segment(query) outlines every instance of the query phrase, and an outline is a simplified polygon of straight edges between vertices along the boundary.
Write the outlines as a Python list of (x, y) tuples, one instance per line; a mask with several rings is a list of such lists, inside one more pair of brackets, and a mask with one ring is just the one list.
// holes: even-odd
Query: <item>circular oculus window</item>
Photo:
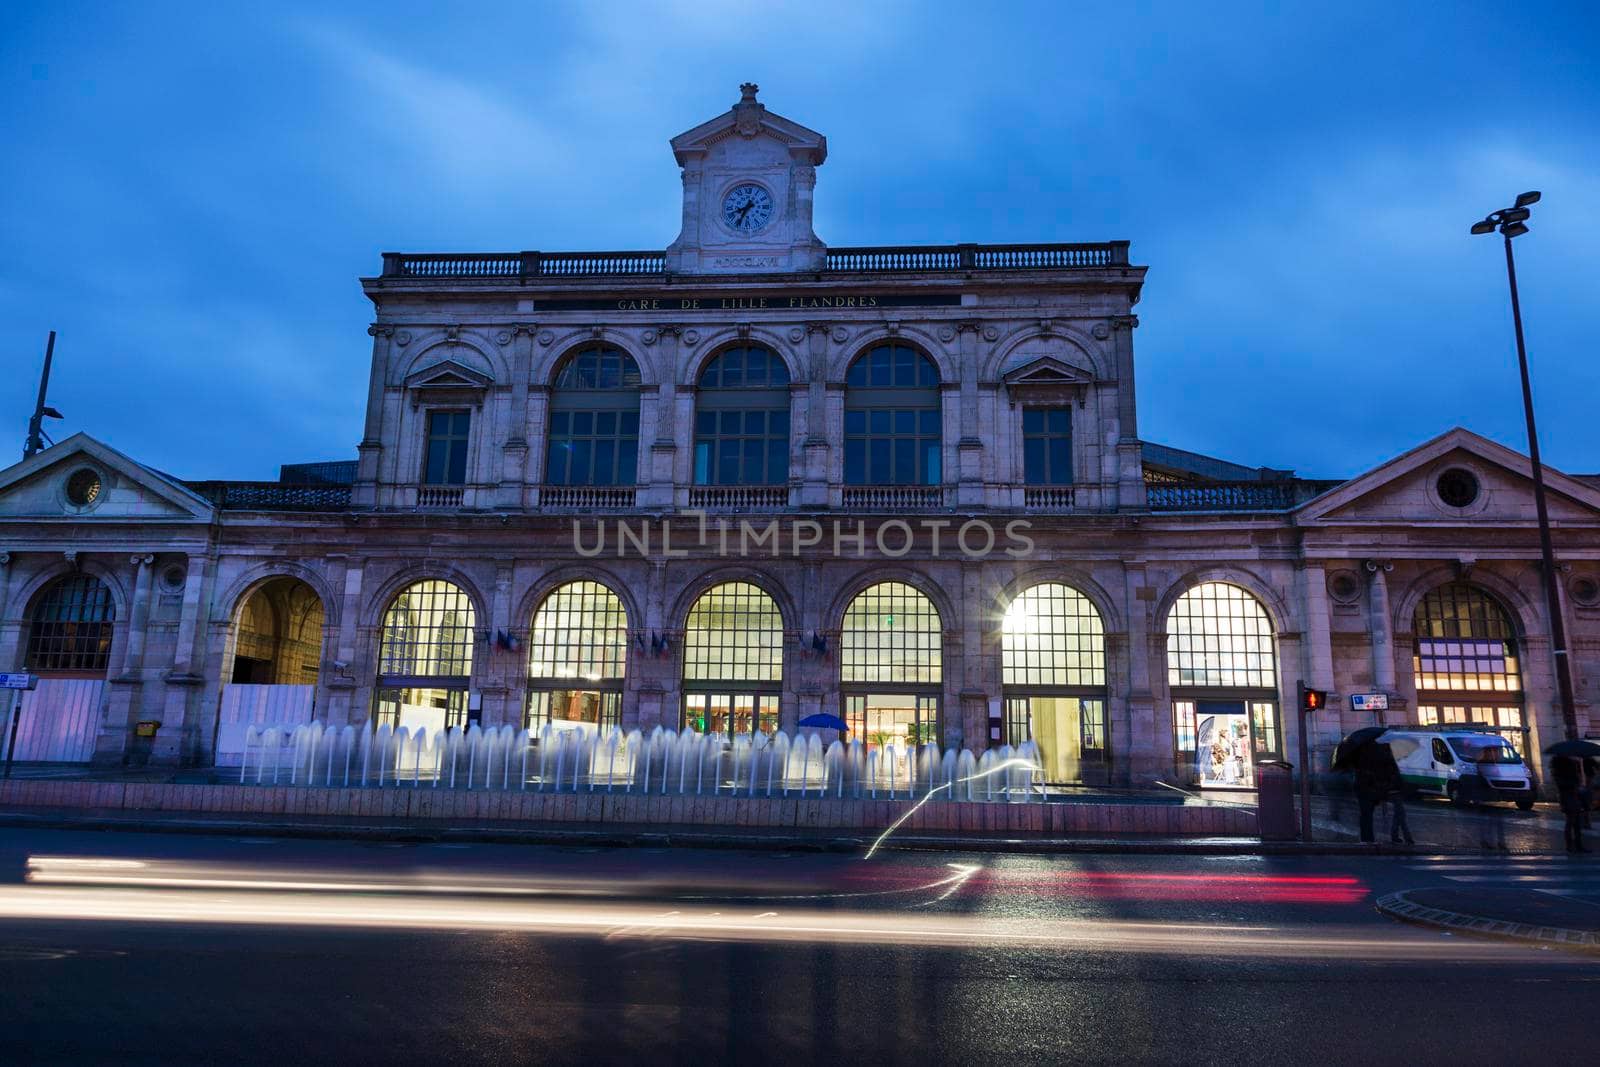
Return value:
[(100, 475), (91, 468), (81, 468), (73, 473), (67, 480), (65, 494), (69, 503), (76, 507), (84, 508), (93, 504), (99, 499), (103, 487)]
[(1463, 468), (1451, 468), (1440, 474), (1435, 483), (1435, 489), (1441, 501), (1451, 507), (1459, 509), (1469, 507), (1478, 499), (1480, 492), (1480, 485), (1476, 476), (1470, 471)]
[(1585, 606), (1592, 606), (1600, 601), (1600, 581), (1588, 576), (1584, 576), (1574, 579), (1569, 588), (1574, 599)]

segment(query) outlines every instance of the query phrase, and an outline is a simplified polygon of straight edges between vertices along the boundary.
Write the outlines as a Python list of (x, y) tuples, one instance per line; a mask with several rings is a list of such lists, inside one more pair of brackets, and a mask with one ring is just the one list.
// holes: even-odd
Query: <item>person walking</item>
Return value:
[(1393, 757), (1387, 746), (1371, 743), (1363, 745), (1356, 758), (1355, 777), (1355, 789), (1358, 803), (1360, 841), (1367, 843), (1375, 843), (1374, 824), (1374, 811), (1387, 795), (1389, 777), (1385, 764), (1394, 765)]
[(1380, 773), (1388, 803), (1392, 805), (1390, 815), (1390, 827), (1391, 843), (1398, 844), (1403, 840), (1405, 844), (1412, 845), (1416, 843), (1409, 828), (1404, 800), (1404, 787), (1400, 770), (1389, 745), (1375, 743), (1372, 747), (1381, 750)]
[(1591, 814), (1595, 805), (1596, 780), (1600, 775), (1600, 761), (1593, 756), (1582, 759), (1583, 781), (1579, 794), (1583, 829), (1589, 829), (1592, 825)]
[(1552, 762), (1552, 778), (1557, 788), (1560, 807), (1565, 817), (1564, 838), (1567, 852), (1575, 853), (1589, 851), (1582, 841), (1582, 799), (1583, 769), (1580, 760), (1571, 756), (1558, 756)]

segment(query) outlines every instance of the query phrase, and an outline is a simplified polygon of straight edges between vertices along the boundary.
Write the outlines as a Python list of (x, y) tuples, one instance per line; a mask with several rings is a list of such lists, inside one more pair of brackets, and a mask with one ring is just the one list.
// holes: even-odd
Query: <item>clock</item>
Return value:
[(755, 233), (765, 227), (773, 216), (774, 206), (772, 197), (766, 188), (756, 183), (747, 182), (736, 185), (725, 195), (722, 206), (722, 217), (725, 224), (736, 233), (743, 234)]

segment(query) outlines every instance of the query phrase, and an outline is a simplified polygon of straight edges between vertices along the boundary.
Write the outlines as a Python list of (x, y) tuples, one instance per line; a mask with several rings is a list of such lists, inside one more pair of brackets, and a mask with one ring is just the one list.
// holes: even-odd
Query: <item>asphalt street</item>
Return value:
[(0, 996), (6, 1006), (0, 1063), (324, 1062), (580, 1063), (1045, 1063), (1433, 1063), (1472, 1048), (1472, 1059), (1514, 1062), (1596, 1048), (1587, 1020), (1600, 998), (1600, 960), (1590, 955), (1443, 934), (1393, 922), (1372, 908), (1378, 894), (1432, 885), (1529, 885), (1600, 902), (1600, 864), (1588, 858), (1468, 856), (1320, 857), (1039, 856), (885, 851), (870, 860), (841, 854), (372, 843), (11, 829), (0, 832)]

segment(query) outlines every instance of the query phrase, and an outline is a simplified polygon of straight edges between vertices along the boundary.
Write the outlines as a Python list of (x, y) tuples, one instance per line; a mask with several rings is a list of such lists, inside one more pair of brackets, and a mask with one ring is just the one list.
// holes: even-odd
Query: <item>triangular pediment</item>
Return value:
[[(1456, 428), (1303, 504), (1295, 513), (1299, 525), (1381, 524), (1432, 525), (1532, 525), (1536, 523), (1531, 462), (1522, 454), (1465, 429)], [(1547, 466), (1543, 467), (1550, 521), (1578, 525), (1600, 525), (1600, 489)]]
[(406, 388), (417, 389), (485, 389), (494, 382), (492, 378), (453, 359), (446, 359), (414, 372), (405, 378)]
[(1039, 355), (1021, 360), (1002, 374), (1002, 380), (1008, 386), (1014, 388), (1021, 386), (1059, 386), (1092, 384), (1093, 377), (1090, 373), (1052, 356)]
[(766, 137), (784, 146), (797, 161), (815, 166), (824, 162), (827, 152), (826, 138), (822, 134), (768, 110), (754, 98), (754, 86), (742, 86), (743, 99), (728, 111), (671, 139), (671, 147), (680, 166), (688, 166), (718, 143), (730, 137), (758, 138)]
[[(0, 523), (16, 520), (90, 522), (137, 520), (143, 522), (211, 522), (214, 510), (210, 502), (171, 477), (142, 464), (81, 432), (31, 457), (0, 472)], [(83, 500), (92, 486), (92, 499)]]

